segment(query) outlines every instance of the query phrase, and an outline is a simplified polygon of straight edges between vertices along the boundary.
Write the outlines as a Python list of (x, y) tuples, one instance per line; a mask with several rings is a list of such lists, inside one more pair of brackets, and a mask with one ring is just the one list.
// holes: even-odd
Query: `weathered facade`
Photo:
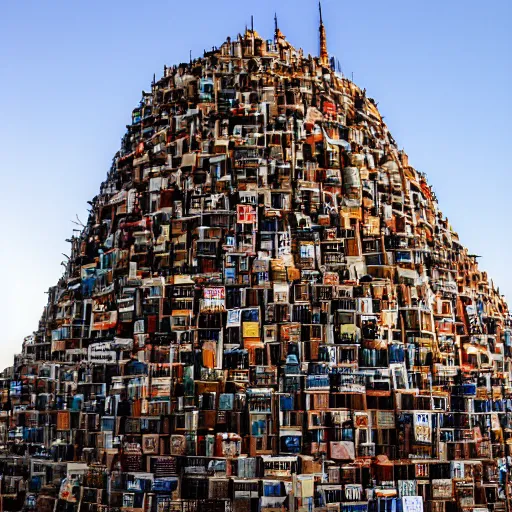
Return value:
[(277, 25), (274, 40), (265, 41), (252, 29), (192, 62), (168, 68), (143, 96), (98, 196), (92, 200), (90, 217), (81, 234), (73, 237), (66, 272), (50, 293), (38, 330), (24, 341), (23, 352), (2, 376), (0, 509), (67, 512), (140, 511), (150, 512), (217, 511), (336, 510), (346, 512), (449, 512), (468, 509), (509, 511), (512, 426), (511, 365), (511, 324), (507, 305), (442, 214), (425, 176), (410, 166), (366, 92), (331, 70), (323, 22), (320, 28), (320, 57), (305, 56), (287, 42)]

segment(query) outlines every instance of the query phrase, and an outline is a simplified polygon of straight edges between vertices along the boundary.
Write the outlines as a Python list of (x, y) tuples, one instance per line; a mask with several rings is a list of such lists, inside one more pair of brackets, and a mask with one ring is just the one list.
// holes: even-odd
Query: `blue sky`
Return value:
[[(264, 38), (272, 38), (274, 11), (278, 14), (280, 28), (292, 43), (315, 55), (318, 51), (318, 8), (315, 0), (236, 2), (229, 0), (182, 2), (168, 1), (90, 0), (86, 2), (6, 0), (0, 3), (0, 97), (2, 101), (0, 130), (2, 194), (0, 203), (2, 239), (0, 257), (4, 285), (0, 303), (3, 330), (0, 368), (12, 364), (12, 355), (20, 350), (23, 337), (34, 331), (46, 300), (45, 291), (56, 282), (62, 271), (60, 264), (69, 248), (65, 241), (72, 233), (74, 216), (87, 220), (87, 201), (96, 195), (143, 89), (149, 90), (153, 73), (160, 77), (164, 66), (188, 60), (190, 49), (195, 56), (244, 30), (253, 14), (256, 29)], [(510, 203), (512, 172), (509, 155), (512, 103), (510, 91), (512, 38), (508, 25), (512, 15), (512, 3), (508, 0), (481, 2), (474, 0), (401, 0), (354, 2), (323, 0), (329, 51), (340, 60), (343, 72), (375, 98), (395, 139), (409, 154), (411, 164), (428, 175), (443, 210), (471, 252), (482, 255), (481, 264), (508, 297), (512, 297)]]

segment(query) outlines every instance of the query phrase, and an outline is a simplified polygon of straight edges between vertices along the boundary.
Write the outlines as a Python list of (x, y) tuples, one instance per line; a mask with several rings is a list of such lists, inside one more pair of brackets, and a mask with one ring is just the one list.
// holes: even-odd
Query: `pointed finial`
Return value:
[(282, 35), (279, 29), (277, 13), (275, 11), (274, 20), (275, 27), (274, 34), (274, 42), (277, 44), (279, 41), (280, 37), (282, 37)]
[(254, 33), (254, 17), (255, 16), (251, 15), (251, 32)]
[(325, 28), (323, 22), (321, 2), (319, 1), (320, 24), (319, 28), (320, 36), (320, 63), (325, 66), (329, 66), (329, 61), (327, 48), (326, 33)]

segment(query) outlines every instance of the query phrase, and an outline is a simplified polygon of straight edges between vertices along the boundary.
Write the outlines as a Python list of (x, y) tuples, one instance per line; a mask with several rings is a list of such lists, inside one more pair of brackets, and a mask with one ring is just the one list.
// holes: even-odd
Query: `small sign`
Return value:
[(112, 350), (110, 342), (102, 342), (90, 345), (88, 351), (88, 358), (89, 362), (99, 364), (111, 364), (117, 362), (117, 355), (115, 350)]

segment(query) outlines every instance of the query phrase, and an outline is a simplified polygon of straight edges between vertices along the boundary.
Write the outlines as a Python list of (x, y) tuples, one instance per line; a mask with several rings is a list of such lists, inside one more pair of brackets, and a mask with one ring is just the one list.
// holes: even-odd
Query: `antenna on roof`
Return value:
[(190, 60), (190, 64), (192, 64), (192, 50), (189, 50), (189, 54), (190, 58), (189, 56)]
[(254, 17), (255, 16), (251, 15), (251, 32), (254, 33)]

